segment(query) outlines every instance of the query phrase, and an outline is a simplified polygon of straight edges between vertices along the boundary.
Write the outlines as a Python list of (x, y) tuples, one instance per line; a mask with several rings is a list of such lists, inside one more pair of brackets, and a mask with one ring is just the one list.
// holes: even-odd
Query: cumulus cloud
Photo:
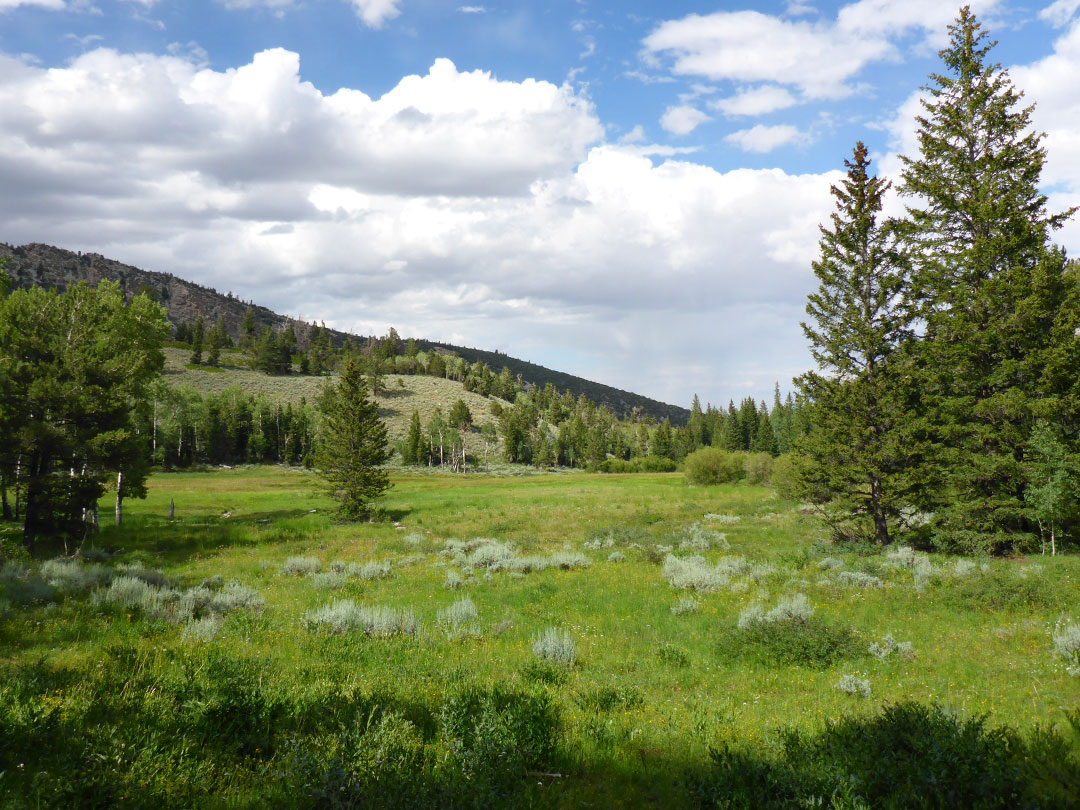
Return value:
[[(201, 67), (188, 56), (132, 55), (101, 49), (49, 70), (0, 56), (0, 220), (6, 242), (45, 241), (175, 273), (293, 314), (368, 333), (386, 329), (498, 349), (683, 404), (696, 386), (706, 401), (744, 392), (766, 395), (778, 376), (783, 385), (809, 363), (797, 325), (812, 278), (809, 267), (836, 174), (796, 176), (778, 170), (721, 172), (688, 161), (670, 146), (601, 143), (604, 133), (590, 103), (572, 90), (537, 81), (509, 82), (438, 59), (425, 75), (408, 76), (378, 99), (352, 88), (325, 95), (301, 79), (297, 55), (282, 50), (262, 51), (247, 64), (223, 72)], [(740, 345), (753, 331), (758, 360), (722, 349)]]
[(792, 125), (779, 125), (773, 126), (757, 125), (751, 128), (737, 131), (726, 136), (724, 140), (737, 146), (744, 151), (761, 154), (770, 152), (782, 146), (806, 141), (807, 135)]
[(740, 88), (735, 95), (715, 100), (709, 105), (728, 116), (757, 116), (788, 108), (798, 103), (796, 98), (784, 88), (773, 85), (764, 85), (751, 88)]
[(486, 12), (486, 7), (477, 5), (462, 5), (456, 10), (460, 13), (469, 14), (480, 14)]
[(686, 135), (690, 133), (700, 125), (710, 120), (709, 116), (691, 105), (669, 106), (659, 121), (664, 130), (676, 135)]

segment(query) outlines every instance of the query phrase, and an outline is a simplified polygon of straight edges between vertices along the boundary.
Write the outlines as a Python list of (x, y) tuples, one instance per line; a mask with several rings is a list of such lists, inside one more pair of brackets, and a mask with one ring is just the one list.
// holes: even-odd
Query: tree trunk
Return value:
[(122, 511), (123, 489), (123, 477), (122, 470), (119, 470), (117, 474), (116, 500), (115, 507), (115, 526), (122, 526)]
[(0, 511), (4, 520), (11, 520), (13, 516), (8, 497), (8, 482), (6, 474), (0, 477), (0, 501), (3, 501), (0, 505)]
[(879, 545), (888, 545), (890, 541), (885, 510), (881, 502), (881, 490), (879, 481), (873, 480), (871, 483), (871, 500), (875, 531), (875, 542)]

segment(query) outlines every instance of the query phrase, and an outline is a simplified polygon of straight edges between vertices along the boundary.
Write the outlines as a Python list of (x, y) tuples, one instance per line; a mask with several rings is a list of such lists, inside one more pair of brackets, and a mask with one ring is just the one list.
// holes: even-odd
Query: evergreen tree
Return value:
[(139, 478), (146, 472), (138, 457), (149, 453), (140, 434), (138, 408), (146, 401), (148, 387), (161, 370), (164, 358), (160, 350), (168, 330), (164, 309), (145, 295), (136, 296), (126, 305), (118, 283), (103, 281), (94, 289), (78, 283), (62, 293), (37, 288), (16, 291), (0, 299), (0, 470), (12, 475), (17, 492), (25, 493), (24, 542), (31, 549), (37, 538), (52, 535), (81, 536), (87, 529), (86, 521), (109, 480), (118, 472), (129, 474), (128, 494), (140, 495)]
[(459, 398), (452, 407), (449, 414), (449, 421), (452, 426), (460, 430), (465, 430), (471, 428), (473, 422), (473, 418), (471, 412), (465, 402)]
[[(950, 29), (950, 45), (940, 53), (946, 72), (933, 75), (918, 123), (919, 155), (905, 159), (900, 193), (914, 199), (905, 231), (914, 259), (913, 297), (926, 332), (918, 347), (919, 386), (925, 398), (920, 409), (938, 455), (934, 465), (947, 482), (934, 509), (933, 540), (941, 549), (1002, 551), (1025, 542), (1034, 532), (1024, 504), (1022, 459), (1036, 415), (1059, 411), (1054, 402), (1064, 394), (1063, 381), (1046, 375), (1057, 334), (1071, 345), (1077, 313), (1065, 311), (1064, 254), (1051, 246), (1050, 235), (1073, 211), (1051, 216), (1038, 186), (1045, 156), (1041, 135), (1030, 129), (1032, 107), (1021, 106), (1022, 96), (1001, 66), (987, 59), (994, 44), (966, 6)], [(925, 478), (932, 481), (935, 470), (927, 468)]]
[(373, 501), (382, 496), (390, 486), (389, 477), (383, 466), (389, 457), (386, 426), (379, 417), (377, 404), (369, 396), (365, 379), (356, 364), (349, 360), (343, 369), (337, 385), (325, 388), (320, 401), (322, 416), (321, 433), (315, 460), (328, 492), (339, 501), (339, 515), (347, 520), (357, 520), (370, 516)]
[(197, 318), (192, 331), (191, 343), (192, 347), (192, 354), (189, 362), (196, 365), (201, 365), (203, 360), (202, 356), (205, 331), (205, 326), (202, 316)]
[(802, 394), (812, 403), (813, 432), (798, 442), (800, 476), (807, 494), (835, 500), (839, 507), (833, 527), (843, 526), (849, 517), (870, 517), (873, 539), (883, 545), (892, 539), (891, 526), (908, 503), (910, 458), (899, 372), (899, 350), (909, 335), (910, 317), (901, 305), (906, 289), (906, 271), (896, 247), (894, 228), (878, 221), (888, 183), (870, 175), (867, 148), (859, 142), (851, 160), (846, 160), (847, 175), (840, 185), (830, 188), (837, 205), (829, 227), (821, 226), (820, 258), (812, 264), (820, 285), (810, 296), (806, 310), (812, 322), (801, 324), (820, 372), (809, 372), (796, 380)]
[(410, 424), (402, 452), (404, 464), (419, 464), (425, 460), (426, 453), (423, 448), (423, 434), (419, 412), (415, 409), (410, 420)]

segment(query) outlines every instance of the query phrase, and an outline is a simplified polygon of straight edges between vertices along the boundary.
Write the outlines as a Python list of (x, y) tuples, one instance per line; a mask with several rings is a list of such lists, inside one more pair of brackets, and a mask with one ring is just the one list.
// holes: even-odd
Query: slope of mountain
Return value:
[[(91, 253), (78, 253), (38, 243), (15, 246), (0, 243), (0, 258), (11, 257), (7, 270), (17, 287), (26, 288), (36, 285), (61, 289), (80, 281), (93, 285), (104, 279), (117, 281), (128, 298), (144, 290), (150, 291), (168, 309), (170, 321), (175, 324), (194, 321), (200, 315), (209, 325), (222, 318), (230, 334), (235, 338), (239, 335), (242, 318), (249, 308), (253, 313), (257, 329), (267, 326), (276, 330), (294, 326), (301, 347), (305, 347), (312, 324), (297, 321), (263, 307), (165, 273), (144, 270)], [(666, 417), (674, 424), (685, 424), (690, 413), (686, 409), (517, 359), (503, 354), (415, 338), (423, 350), (440, 349), (452, 352), (472, 362), (480, 359), (497, 372), (504, 366), (527, 383), (542, 386), (549, 382), (561, 390), (569, 390), (576, 396), (582, 395), (624, 417), (635, 410), (661, 420)], [(328, 329), (335, 344), (340, 345), (350, 336), (345, 333)]]

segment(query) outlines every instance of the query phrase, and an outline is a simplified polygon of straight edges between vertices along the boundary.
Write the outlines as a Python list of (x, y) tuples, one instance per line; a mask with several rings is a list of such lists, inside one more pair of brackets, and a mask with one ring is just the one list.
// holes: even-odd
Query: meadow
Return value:
[[(311, 472), (268, 467), (153, 475), (147, 500), (129, 502), (123, 528), (105, 527), (75, 561), (20, 558), (8, 531), (0, 587), (0, 805), (7, 807), (351, 807), (384, 806), (822, 807), (917, 806), (911, 796), (925, 795), (927, 805), (1075, 807), (1080, 759), (1080, 566), (1075, 556), (974, 560), (831, 544), (816, 517), (766, 488), (740, 484), (691, 488), (680, 475), (537, 474), (517, 477), (396, 473), (379, 522), (338, 525)], [(873, 802), (873, 779), (888, 778), (889, 801)], [(911, 752), (919, 774), (891, 758), (899, 747)], [(858, 737), (861, 754), (844, 753)]]

